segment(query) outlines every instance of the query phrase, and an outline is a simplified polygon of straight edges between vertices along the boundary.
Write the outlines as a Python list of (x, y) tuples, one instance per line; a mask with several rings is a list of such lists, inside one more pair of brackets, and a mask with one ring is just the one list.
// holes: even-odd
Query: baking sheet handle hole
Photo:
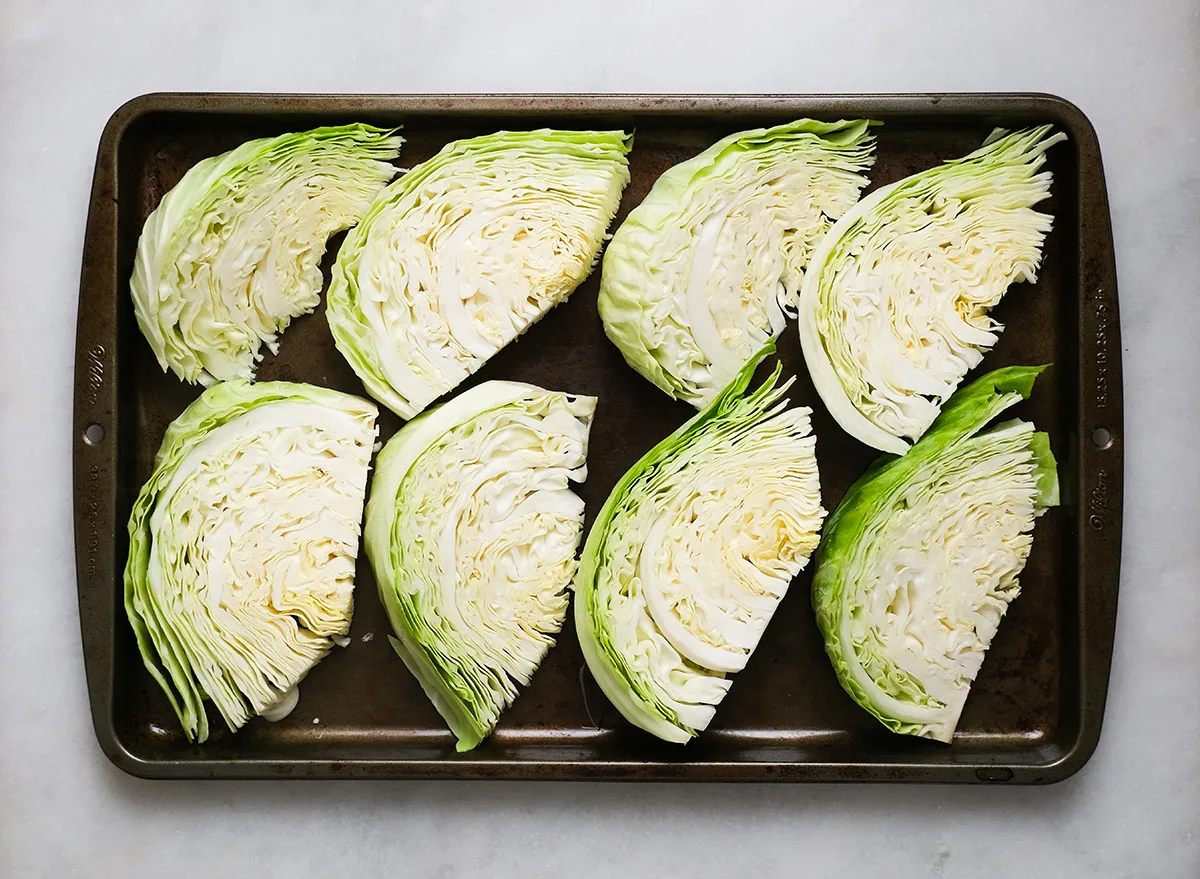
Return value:
[(91, 423), (83, 430), (83, 438), (86, 443), (90, 445), (97, 445), (103, 441), (105, 437), (105, 429), (100, 423)]
[(1107, 427), (1097, 427), (1092, 431), (1091, 438), (1093, 444), (1097, 449), (1104, 450), (1111, 448), (1114, 444), (1115, 438), (1112, 432)]

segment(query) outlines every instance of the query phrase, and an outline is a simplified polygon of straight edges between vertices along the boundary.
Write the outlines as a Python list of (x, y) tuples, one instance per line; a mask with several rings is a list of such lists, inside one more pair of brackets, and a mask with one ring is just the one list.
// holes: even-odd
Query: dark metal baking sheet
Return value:
[[(1110, 665), (1118, 588), (1122, 486), (1122, 384), (1115, 271), (1106, 191), (1096, 134), (1084, 114), (1064, 100), (1042, 95), (770, 96), (312, 96), (157, 94), (136, 98), (113, 114), (101, 137), (89, 212), (79, 302), (76, 371), (74, 476), (79, 603), (88, 685), (95, 727), (102, 749), (122, 770), (147, 777), (496, 777), (552, 779), (895, 780), (938, 782), (1051, 782), (1075, 773), (1092, 754), (1100, 732)], [(511, 127), (620, 126), (637, 130), (629, 183), (616, 223), (644, 197), (657, 175), (731, 131), (803, 117), (881, 119), (873, 187), (974, 149), (993, 128), (1052, 122), (1071, 138), (1050, 152), (1055, 220), (1038, 283), (1014, 287), (994, 313), (1008, 327), (982, 367), (1054, 362), (1019, 412), (1050, 432), (1064, 481), (1064, 504), (1039, 520), (1022, 588), (983, 665), (952, 745), (891, 735), (844, 696), (825, 658), (809, 601), (810, 573), (798, 577), (752, 660), (722, 705), (711, 729), (685, 748), (659, 742), (624, 723), (586, 674), (570, 623), (530, 685), (484, 745), (464, 756), (384, 637), (389, 629), (366, 560), (360, 558), (352, 645), (327, 657), (306, 679), (297, 711), (278, 725), (256, 720), (234, 736), (220, 726), (206, 745), (188, 745), (168, 704), (143, 667), (121, 605), (127, 515), (167, 425), (200, 391), (162, 373), (136, 327), (127, 290), (138, 235), (147, 213), (194, 162), (252, 138), (316, 125), (360, 120), (403, 125), (405, 168), (425, 159), (449, 140)], [(595, 309), (598, 270), (572, 297), (472, 379), (511, 378), (600, 397), (584, 499), (593, 515), (626, 467), (691, 414), (628, 369), (604, 335)], [(825, 506), (831, 510), (875, 454), (842, 433), (820, 403), (805, 370), (793, 324), (780, 341), (780, 357), (799, 376), (790, 398), (813, 408)], [(279, 355), (263, 362), (258, 378), (314, 382), (361, 395), (364, 390), (335, 349), (320, 309), (287, 329)], [(381, 437), (386, 440), (400, 422), (385, 412)], [(330, 243), (327, 271), (341, 238)]]

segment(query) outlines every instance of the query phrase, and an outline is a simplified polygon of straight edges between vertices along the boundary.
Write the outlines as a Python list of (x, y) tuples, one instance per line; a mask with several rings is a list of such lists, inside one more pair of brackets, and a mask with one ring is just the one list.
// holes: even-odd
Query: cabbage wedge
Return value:
[(1018, 419), (984, 429), (989, 422), (1030, 394), (1035, 378), (1045, 367), (1010, 367), (989, 373), (953, 394), (930, 430), (902, 457), (883, 456), (852, 486), (826, 524), (814, 574), (813, 603), (827, 652), (840, 681), (852, 699), (892, 731), (949, 742), (983, 658), (1011, 601), (1020, 593), (1018, 578), (1030, 552), (1035, 519), (1058, 501), (1057, 471), (1047, 435)]
[(781, 367), (758, 389), (743, 397), (757, 365), (774, 344), (755, 355), (715, 401), (651, 450), (623, 476), (600, 511), (588, 537), (574, 583), (576, 628), (587, 666), (603, 691), (629, 722), (668, 742), (685, 743), (707, 727), (731, 684), (727, 675), (744, 668), (789, 586), (816, 547), (825, 511), (821, 508), (819, 480), (807, 408), (787, 408), (783, 396), (791, 382), (778, 385)]
[(988, 314), (1014, 282), (1035, 281), (1043, 245), (1053, 218), (1032, 208), (1050, 195), (1051, 173), (1042, 170), (1048, 149), (1066, 138), (1043, 126), (1008, 134), (998, 129), (977, 151), (876, 190), (842, 216), (816, 248), (801, 290), (799, 314), (800, 337), (807, 366), (822, 400), (843, 429), (863, 443), (899, 455), (926, 432), (946, 400), (995, 343), (1002, 326)]
[(309, 313), (317, 306), (323, 281), (320, 266), (328, 237), (355, 224), (397, 169), (389, 162), (399, 154), (402, 139), (391, 131), (354, 123), (247, 142), (230, 152), (200, 161), (162, 199), (146, 221), (137, 248), (131, 292), (137, 322), (163, 370), (171, 369), (182, 380), (207, 386), (223, 380), (252, 379), (263, 345), (277, 354), (280, 335), (294, 317)]
[(203, 742), (210, 734), (203, 699), (211, 699), (232, 732), (256, 714), (276, 718), (294, 707), (298, 682), (348, 633), (353, 607), (353, 588), (368, 467), (376, 435), (377, 408), (367, 400), (309, 385), (278, 382), (251, 384), (233, 380), (208, 389), (169, 426), (156, 458), (154, 472), (137, 497), (129, 522), (130, 551), (124, 574), (124, 604), (146, 667), (168, 697), (189, 740)]
[(546, 655), (565, 619), (583, 524), (584, 503), (569, 487), (585, 480), (587, 445), (596, 399), (548, 391), (528, 384), (494, 381), (478, 385), (402, 426), (380, 453), (367, 507), (364, 543), (395, 635), (391, 643), (457, 738), (459, 752), (475, 748), (491, 731)]
[(374, 398), (407, 420), (455, 387), (572, 293), (592, 269), (629, 177), (627, 156), (632, 138), (621, 131), (539, 131), (505, 132), (454, 142), (395, 181), (382, 193), (340, 249), (328, 295), (328, 321), (337, 346)]
[(861, 174), (872, 165), (874, 139), (865, 120), (827, 123), (804, 119), (787, 124), (731, 134), (693, 158), (668, 169), (619, 227), (605, 253), (598, 305), (606, 333), (631, 366), (669, 395), (703, 409), (728, 384), (768, 340), (778, 337), (785, 325), (785, 313), (794, 313), (805, 266), (822, 234), (855, 203), (868, 180)]

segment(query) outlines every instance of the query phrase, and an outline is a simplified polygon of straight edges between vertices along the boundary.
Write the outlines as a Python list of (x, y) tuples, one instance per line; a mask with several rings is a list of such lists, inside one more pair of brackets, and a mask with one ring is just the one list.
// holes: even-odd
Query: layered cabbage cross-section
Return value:
[(785, 313), (794, 313), (805, 267), (822, 234), (856, 202), (867, 180), (862, 173), (872, 165), (874, 139), (865, 120), (828, 123), (804, 119), (792, 123), (731, 134), (692, 158), (668, 169), (619, 227), (605, 253), (598, 305), (606, 333), (632, 367), (669, 395), (702, 408), (714, 398), (767, 341), (778, 337), (785, 325)]
[(182, 380), (207, 386), (227, 379), (252, 379), (263, 345), (276, 354), (280, 336), (293, 318), (310, 312), (318, 305), (322, 281), (320, 266), (328, 237), (355, 224), (397, 169), (389, 162), (399, 154), (402, 139), (391, 131), (356, 123), (250, 141), (229, 152), (199, 161), (163, 198), (146, 220), (138, 245), (131, 289), (136, 319), (163, 370), (171, 369)]
[(328, 294), (328, 319), (336, 344), (372, 396), (404, 418), (411, 418), (456, 386), (576, 289), (593, 267), (629, 176), (627, 156), (632, 138), (621, 131), (538, 131), (500, 133), (453, 142), (388, 186), (341, 247)]
[(901, 454), (932, 424), (943, 404), (995, 343), (1002, 326), (989, 315), (1013, 282), (1035, 280), (1052, 217), (1033, 208), (1050, 195), (1051, 172), (1042, 170), (1048, 149), (1066, 138), (1045, 125), (1008, 134), (998, 130), (977, 151), (873, 191), (839, 219), (815, 251), (800, 294), (799, 327), (805, 361), (822, 400), (843, 429), (862, 442), (883, 451)]
[(824, 514), (808, 408), (785, 408), (788, 383), (778, 385), (781, 367), (758, 389), (743, 397), (756, 366), (774, 346), (769, 344), (751, 360), (709, 406), (643, 456), (619, 481), (599, 513), (587, 540), (574, 584), (576, 628), (587, 665), (603, 691), (629, 722), (667, 741), (685, 743), (708, 726), (732, 682), (726, 675), (744, 668), (791, 583), (815, 549)]
[(208, 389), (170, 425), (157, 455), (154, 472), (137, 497), (129, 522), (130, 551), (124, 574), (124, 601), (145, 665), (170, 700), (189, 740), (204, 742), (210, 733), (203, 699), (211, 699), (233, 732), (254, 715), (278, 716), (295, 704), (298, 682), (348, 633), (353, 607), (353, 588), (368, 467), (376, 435), (376, 406), (366, 400), (310, 385), (276, 382), (255, 384), (232, 380)]
[(379, 456), (366, 514), (365, 545), (395, 636), (391, 643), (458, 739), (458, 751), (472, 750), (494, 729), (502, 713), (531, 679), (562, 626), (569, 603), (567, 588), (576, 569), (576, 553), (582, 535), (584, 505), (569, 486), (585, 480), (588, 437), (596, 399), (549, 391), (528, 384), (494, 381), (482, 383), (409, 422), (389, 441)]
[(893, 731), (950, 742), (970, 690), (1006, 610), (1020, 592), (1018, 577), (1030, 555), (1035, 519), (1058, 501), (1057, 471), (1047, 436), (1026, 421), (1012, 420), (984, 429), (996, 416), (1028, 396), (1042, 367), (1009, 367), (986, 374), (952, 396), (931, 428), (903, 457), (882, 457), (852, 486), (829, 519), (816, 562), (812, 600), (829, 657), (844, 688), (858, 704)]

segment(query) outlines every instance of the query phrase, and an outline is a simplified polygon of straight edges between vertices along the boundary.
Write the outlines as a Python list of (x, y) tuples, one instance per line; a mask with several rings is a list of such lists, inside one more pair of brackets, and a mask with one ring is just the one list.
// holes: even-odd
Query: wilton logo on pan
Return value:
[(1107, 523), (1109, 514), (1109, 489), (1106, 469), (1099, 469), (1096, 474), (1096, 481), (1095, 485), (1089, 494), (1088, 503), (1088, 524), (1095, 531), (1103, 530)]
[(107, 350), (100, 344), (94, 346), (88, 351), (84, 378), (86, 390), (85, 405), (94, 406), (98, 401), (99, 392), (104, 383), (104, 357)]

